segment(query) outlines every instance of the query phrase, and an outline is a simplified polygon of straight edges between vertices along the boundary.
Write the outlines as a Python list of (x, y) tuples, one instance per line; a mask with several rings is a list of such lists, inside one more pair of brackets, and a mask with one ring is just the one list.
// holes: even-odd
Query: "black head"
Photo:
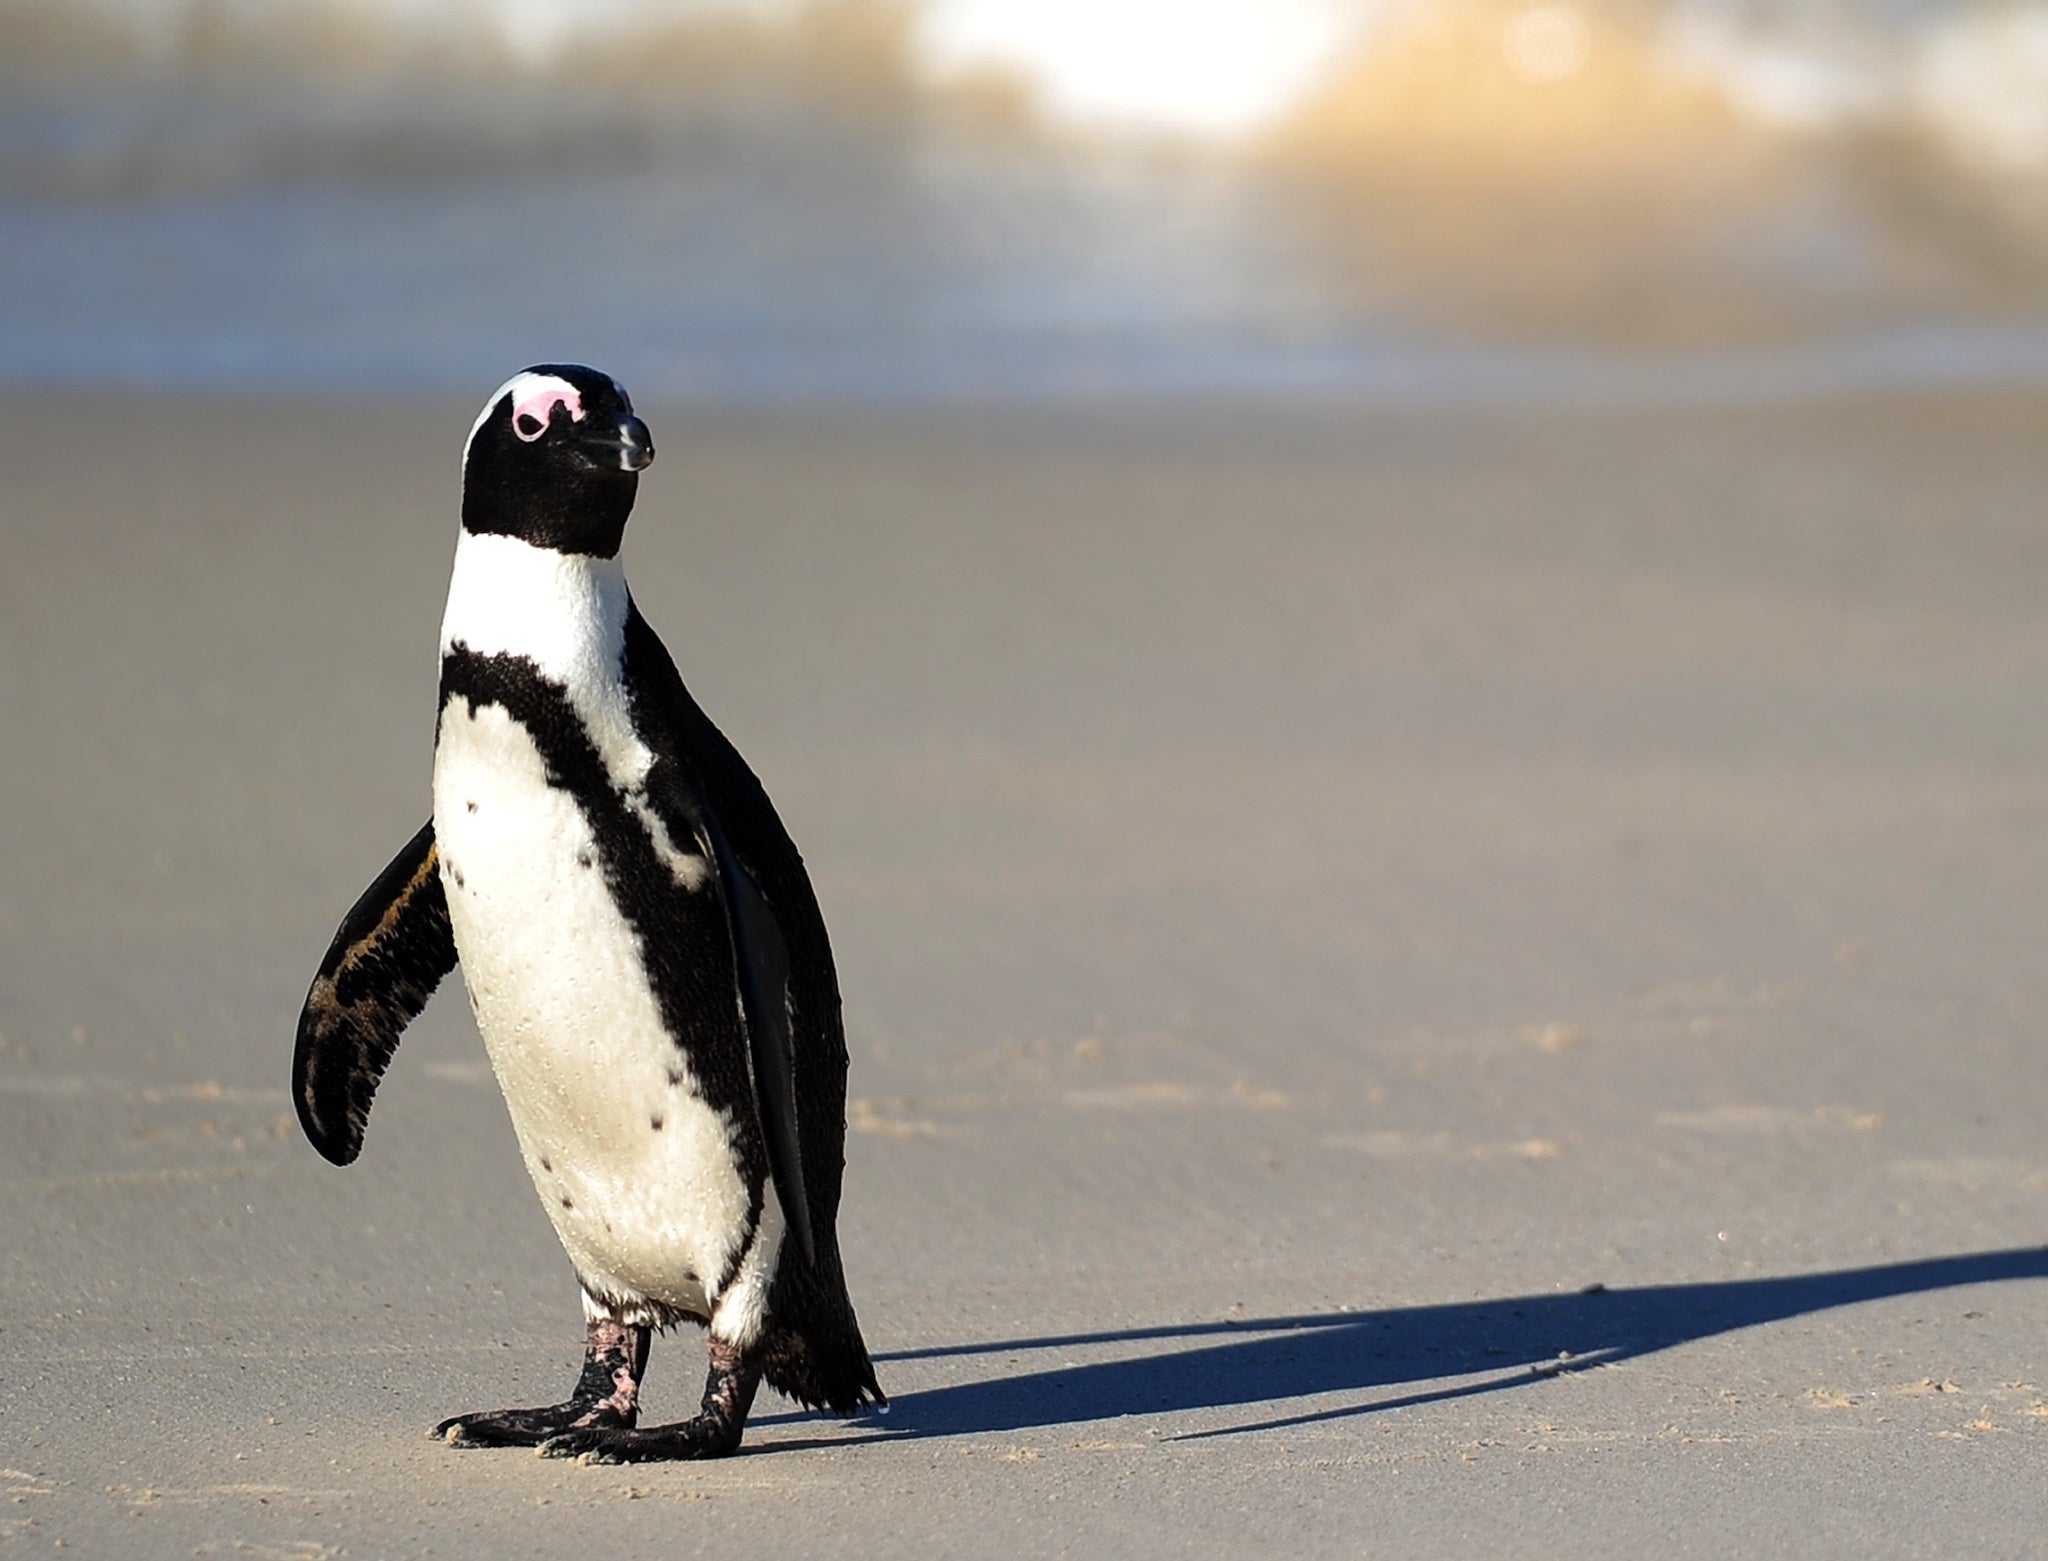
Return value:
[(507, 535), (554, 551), (610, 557), (616, 554), (637, 492), (638, 473), (652, 462), (655, 448), (623, 389), (607, 375), (581, 365), (530, 366), (497, 390), (473, 427), (465, 453), (462, 524), (468, 532)]

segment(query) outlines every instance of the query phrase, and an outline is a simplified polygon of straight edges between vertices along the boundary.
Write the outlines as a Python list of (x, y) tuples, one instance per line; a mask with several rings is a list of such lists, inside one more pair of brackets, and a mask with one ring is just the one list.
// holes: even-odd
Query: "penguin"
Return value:
[[(373, 1097), (404, 1030), (457, 962), (527, 1170), (582, 1289), (586, 1356), (569, 1399), (553, 1406), (468, 1413), (442, 1421), (431, 1434), (457, 1447), (532, 1445), (544, 1455), (611, 1463), (714, 1457), (735, 1451), (761, 1381), (804, 1405), (844, 1415), (886, 1406), (848, 1294), (835, 1229), (842, 1179), (848, 1058), (828, 934), (803, 862), (757, 777), (689, 694), (667, 650), (635, 606), (619, 559), (623, 533), (655, 446), (621, 385), (587, 366), (528, 367), (491, 395), (465, 445), (460, 530), (443, 624), (431, 816), (345, 916), (310, 986), (297, 1028), (292, 1091), (300, 1124), (318, 1153), (339, 1166), (359, 1156)], [(698, 1415), (670, 1426), (639, 1426), (639, 1394), (653, 1334), (689, 1321), (708, 1329), (709, 1376)]]

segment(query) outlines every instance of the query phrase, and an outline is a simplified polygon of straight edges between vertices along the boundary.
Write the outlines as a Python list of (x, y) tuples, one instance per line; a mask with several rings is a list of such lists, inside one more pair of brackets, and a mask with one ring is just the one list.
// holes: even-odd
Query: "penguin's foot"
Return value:
[(437, 1425), (429, 1435), (454, 1447), (535, 1446), (573, 1429), (630, 1429), (635, 1422), (608, 1405), (584, 1399), (575, 1399), (553, 1406), (472, 1413), (450, 1418)]
[(539, 1456), (550, 1458), (574, 1458), (580, 1462), (608, 1465), (630, 1463), (708, 1459), (733, 1453), (740, 1445), (743, 1425), (719, 1421), (706, 1414), (690, 1420), (659, 1428), (613, 1430), (595, 1427), (567, 1431), (543, 1441), (537, 1449)]
[(748, 1359), (744, 1349), (713, 1338), (710, 1343), (710, 1369), (699, 1415), (688, 1421), (648, 1429), (593, 1427), (569, 1429), (542, 1442), (537, 1450), (542, 1457), (569, 1458), (596, 1464), (694, 1460), (724, 1456), (737, 1450), (761, 1376), (761, 1367)]
[(646, 1367), (651, 1331), (602, 1318), (589, 1322), (584, 1366), (575, 1390), (569, 1401), (553, 1406), (472, 1413), (451, 1418), (436, 1425), (430, 1435), (455, 1447), (536, 1446), (567, 1432), (631, 1432), (638, 1419), (638, 1388)]

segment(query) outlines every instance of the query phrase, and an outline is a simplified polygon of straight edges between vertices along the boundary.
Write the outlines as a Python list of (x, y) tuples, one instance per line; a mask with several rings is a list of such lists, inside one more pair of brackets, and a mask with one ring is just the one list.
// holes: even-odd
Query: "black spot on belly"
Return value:
[(552, 1172), (552, 1165), (550, 1159), (543, 1155), (540, 1161), (541, 1166), (544, 1171)]
[(684, 1070), (679, 1067), (671, 1066), (668, 1070), (667, 1077), (670, 1087), (679, 1087), (683, 1085), (686, 1076)]
[(587, 851), (579, 851), (577, 858), (578, 866), (587, 869), (594, 865), (591, 853)]
[(560, 1199), (561, 1205), (565, 1210), (573, 1209), (573, 1201), (570, 1196), (563, 1194)]
[(457, 865), (452, 860), (447, 863), (450, 876), (458, 889), (465, 888), (465, 880)]
[(664, 1124), (664, 1117), (660, 1115), (654, 1115), (651, 1119), (651, 1127), (653, 1131), (659, 1132), (663, 1130)]

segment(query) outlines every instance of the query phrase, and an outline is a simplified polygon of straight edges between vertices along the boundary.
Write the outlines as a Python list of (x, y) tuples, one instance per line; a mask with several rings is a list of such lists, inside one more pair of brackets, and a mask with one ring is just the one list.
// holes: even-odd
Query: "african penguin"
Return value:
[[(546, 364), (515, 375), (484, 406), (465, 448), (460, 532), (442, 632), (432, 817), (349, 911), (318, 970), (298, 1024), (293, 1096), (308, 1139), (336, 1165), (358, 1156), (373, 1095), (403, 1031), (457, 960), (527, 1168), (582, 1287), (587, 1356), (572, 1395), (559, 1406), (458, 1415), (433, 1432), (456, 1446), (517, 1445), (605, 1462), (717, 1456), (737, 1448), (758, 1383), (839, 1414), (884, 1404), (846, 1289), (835, 1232), (843, 1160), (847, 1058), (828, 936), (802, 861), (755, 775), (689, 695), (662, 643), (635, 608), (618, 558), (624, 529), (654, 446), (622, 387), (588, 367)], [(709, 1326), (710, 1373), (699, 1416), (673, 1426), (638, 1427), (638, 1394), (653, 1332), (688, 1319)]]

